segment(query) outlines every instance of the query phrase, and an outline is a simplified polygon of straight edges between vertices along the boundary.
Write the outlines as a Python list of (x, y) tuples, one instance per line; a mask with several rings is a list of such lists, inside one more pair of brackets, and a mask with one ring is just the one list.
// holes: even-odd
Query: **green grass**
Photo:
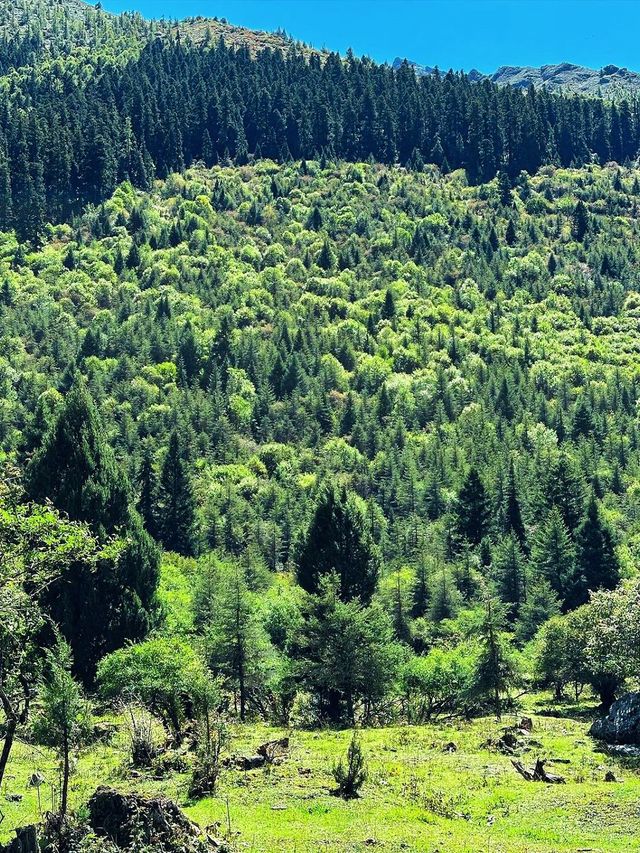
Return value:
[[(500, 723), (489, 719), (414, 727), (402, 726), (365, 730), (360, 734), (370, 773), (360, 799), (346, 803), (330, 794), (332, 763), (346, 751), (351, 732), (291, 732), (291, 755), (280, 766), (248, 772), (224, 771), (217, 796), (190, 804), (186, 796), (187, 774), (175, 774), (166, 780), (132, 779), (125, 770), (124, 738), (112, 746), (93, 749), (80, 757), (71, 795), (75, 806), (86, 800), (98, 783), (110, 783), (123, 788), (162, 792), (178, 801), (202, 827), (219, 822), (218, 834), (227, 834), (229, 824), (235, 849), (255, 851), (418, 851), (433, 853), (549, 853), (584, 850), (601, 853), (632, 850), (640, 832), (640, 774), (638, 770), (597, 750), (596, 744), (586, 735), (589, 721), (568, 711), (567, 716), (551, 717), (533, 714), (534, 730), (531, 739), (537, 743), (521, 759), (531, 765), (537, 756), (549, 759), (549, 768), (567, 777), (566, 786), (526, 782), (513, 770), (510, 759), (485, 743), (500, 736), (501, 728), (515, 720), (507, 717)], [(21, 743), (13, 756), (7, 790), (25, 795), (20, 804), (0, 803), (6, 817), (0, 832), (6, 838), (11, 827), (37, 818), (37, 794), (24, 786), (31, 772), (39, 768), (55, 783), (55, 764), (50, 754)], [(282, 731), (259, 725), (233, 728), (232, 752), (248, 752)], [(48, 783), (40, 790), (44, 808), (50, 807), (51, 789)], [(621, 782), (604, 783), (604, 775), (610, 768)], [(449, 754), (443, 748), (452, 740), (458, 751)], [(570, 764), (552, 764), (557, 759), (568, 759)], [(532, 701), (528, 711), (537, 710)]]

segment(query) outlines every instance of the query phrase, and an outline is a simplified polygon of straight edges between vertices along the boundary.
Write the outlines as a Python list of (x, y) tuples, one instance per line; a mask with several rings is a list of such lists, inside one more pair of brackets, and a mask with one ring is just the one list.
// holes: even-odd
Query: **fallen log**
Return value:
[(548, 773), (544, 768), (545, 761), (537, 758), (534, 768), (531, 770), (526, 769), (522, 763), (512, 759), (512, 764), (518, 773), (526, 780), (535, 782), (537, 781), (549, 784), (565, 784), (565, 778), (559, 775)]

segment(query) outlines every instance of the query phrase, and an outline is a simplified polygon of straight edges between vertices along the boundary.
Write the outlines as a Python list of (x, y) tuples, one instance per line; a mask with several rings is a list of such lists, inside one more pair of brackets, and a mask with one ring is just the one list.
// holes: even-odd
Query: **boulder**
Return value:
[(596, 738), (610, 744), (640, 744), (640, 692), (626, 694), (612, 704), (607, 716), (596, 720), (592, 725), (589, 733)]
[(89, 801), (89, 824), (96, 835), (109, 839), (118, 849), (129, 850), (132, 844), (148, 844), (152, 849), (166, 853), (203, 853), (207, 851), (224, 849), (222, 844), (210, 838), (202, 840), (200, 829), (190, 821), (173, 801), (161, 796), (150, 797), (134, 793), (123, 793), (104, 786), (97, 789)]

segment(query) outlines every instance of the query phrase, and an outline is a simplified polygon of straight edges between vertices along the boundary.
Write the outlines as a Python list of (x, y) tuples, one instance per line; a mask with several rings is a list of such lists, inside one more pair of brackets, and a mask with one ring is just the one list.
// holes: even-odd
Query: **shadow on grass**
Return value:
[(535, 713), (540, 716), (554, 718), (567, 718), (582, 722), (592, 722), (600, 716), (599, 705), (581, 702), (578, 703), (562, 701), (554, 702), (547, 701), (537, 703), (535, 707)]

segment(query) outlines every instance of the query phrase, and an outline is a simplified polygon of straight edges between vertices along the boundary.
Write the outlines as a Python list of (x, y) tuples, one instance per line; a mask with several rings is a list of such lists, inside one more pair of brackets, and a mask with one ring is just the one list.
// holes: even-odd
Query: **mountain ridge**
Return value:
[[(509, 85), (515, 88), (527, 89), (532, 85), (536, 88), (546, 88), (552, 92), (566, 92), (574, 94), (617, 98), (640, 91), (640, 73), (621, 66), (610, 64), (599, 69), (595, 69), (567, 62), (537, 66), (502, 65), (491, 74), (485, 74), (475, 69), (465, 72), (470, 79), (479, 81), (485, 79), (500, 85)], [(420, 76), (428, 76), (434, 73), (437, 68), (396, 57), (391, 66), (397, 70), (405, 61)]]

